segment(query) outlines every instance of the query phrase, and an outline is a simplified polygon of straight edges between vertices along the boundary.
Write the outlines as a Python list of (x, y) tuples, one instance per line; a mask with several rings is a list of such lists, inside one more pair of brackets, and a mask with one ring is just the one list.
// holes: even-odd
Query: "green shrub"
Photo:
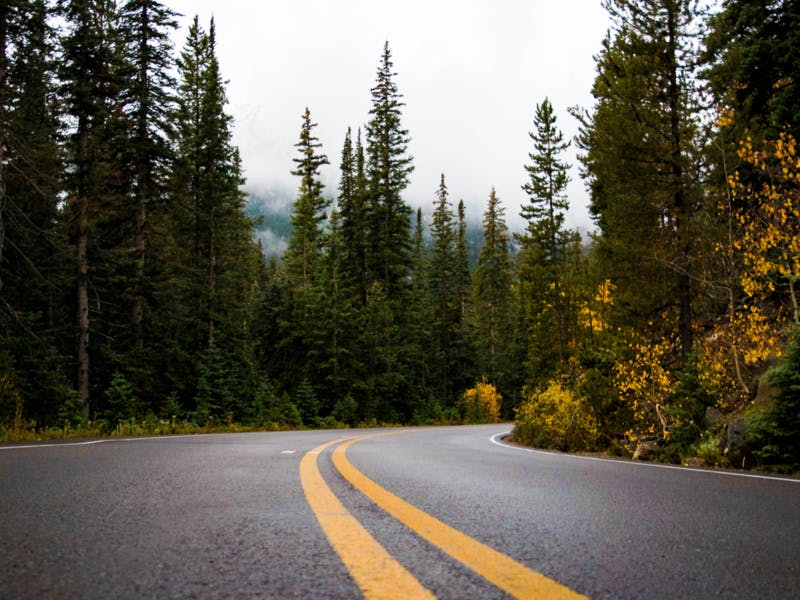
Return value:
[(748, 435), (756, 457), (765, 469), (783, 472), (794, 472), (800, 470), (800, 326), (795, 326), (785, 357), (781, 363), (767, 374), (769, 384), (779, 390), (773, 406), (767, 410), (751, 414), (748, 419), (750, 427)]
[(704, 463), (711, 466), (727, 466), (728, 461), (722, 453), (720, 447), (720, 442), (717, 436), (710, 432), (706, 431), (691, 447), (684, 458), (688, 458), (695, 457), (703, 460)]

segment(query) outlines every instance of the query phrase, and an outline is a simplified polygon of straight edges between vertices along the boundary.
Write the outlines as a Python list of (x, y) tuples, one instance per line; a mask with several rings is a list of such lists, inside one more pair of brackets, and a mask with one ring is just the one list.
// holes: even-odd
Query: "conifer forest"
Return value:
[[(215, 24), (194, 18), (182, 47), (172, 47), (178, 15), (157, 0), (6, 0), (0, 4), (0, 441), (61, 436), (376, 425), (515, 421), (515, 441), (566, 451), (595, 451), (671, 462), (800, 471), (800, 68), (800, 0), (721, 0), (708, 8), (696, 0), (602, 0), (612, 25), (599, 46), (591, 107), (554, 107), (547, 97), (530, 99), (529, 155), (518, 157), (524, 229), (510, 231), (504, 199), (486, 189), (483, 214), (468, 215), (464, 203), (448, 189), (447, 172), (431, 183), (430, 205), (413, 209), (404, 195), (415, 167), (403, 118), (407, 98), (397, 84), (390, 43), (375, 49), (376, 73), (363, 123), (341, 123), (341, 140), (318, 140), (313, 107), (297, 106), (297, 139), (291, 171), (296, 184), (287, 249), (281, 257), (266, 258), (253, 233), (258, 221), (251, 213), (218, 55)], [(586, 237), (566, 226), (569, 144), (577, 148), (595, 231)], [(576, 139), (565, 139), (555, 109), (567, 109), (580, 125)], [(467, 218), (481, 221), (482, 243), (473, 255), (468, 247)], [(324, 187), (322, 172), (338, 172), (338, 190)]]

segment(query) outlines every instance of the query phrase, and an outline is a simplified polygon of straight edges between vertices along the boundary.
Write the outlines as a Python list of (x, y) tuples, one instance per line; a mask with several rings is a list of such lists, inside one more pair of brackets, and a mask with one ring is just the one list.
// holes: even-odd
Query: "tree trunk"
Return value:
[(88, 171), (89, 131), (88, 117), (84, 114), (79, 117), (77, 143), (77, 185), (74, 210), (76, 214), (77, 237), (76, 241), (78, 270), (77, 277), (77, 386), (81, 404), (81, 411), (84, 417), (89, 417), (90, 397), (90, 371), (89, 338), (90, 333), (88, 255), (89, 227)]
[(669, 38), (668, 42), (669, 78), (669, 109), (670, 119), (672, 184), (674, 189), (675, 227), (679, 246), (677, 282), (677, 290), (679, 301), (679, 335), (682, 357), (685, 361), (693, 349), (693, 325), (691, 280), (688, 272), (690, 259), (690, 238), (688, 228), (689, 221), (683, 181), (681, 121), (681, 106), (678, 65), (678, 6), (673, 6), (668, 9), (668, 24)]

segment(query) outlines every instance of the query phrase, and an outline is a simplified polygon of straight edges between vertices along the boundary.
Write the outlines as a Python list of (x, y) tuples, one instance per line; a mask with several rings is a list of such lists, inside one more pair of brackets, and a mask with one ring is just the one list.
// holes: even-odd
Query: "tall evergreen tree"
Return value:
[[(412, 408), (408, 394), (414, 374), (410, 372), (404, 335), (409, 316), (406, 301), (411, 249), (410, 220), (411, 210), (401, 197), (413, 169), (411, 157), (407, 155), (408, 133), (401, 125), (402, 97), (397, 90), (389, 46), (386, 42), (373, 89), (371, 116), (366, 128), (365, 166), (367, 235), (364, 316), (365, 330), (362, 338), (365, 352), (367, 398), (364, 403), (364, 417), (395, 421), (409, 418)], [(357, 153), (357, 173), (360, 167)]]
[[(180, 294), (177, 304), (183, 312), (173, 314), (170, 326), (181, 343), (171, 349), (176, 367), (188, 354), (193, 372), (172, 374), (177, 380), (199, 379), (200, 371), (212, 361), (224, 360), (228, 385), (247, 386), (253, 347), (249, 337), (255, 303), (249, 297), (257, 293), (261, 258), (252, 236), (252, 221), (244, 214), (244, 197), (240, 189), (243, 182), (239, 153), (232, 141), (232, 120), (225, 110), (227, 99), (216, 53), (215, 31), (213, 19), (208, 33), (204, 32), (195, 16), (179, 59), (179, 99), (175, 113), (176, 159), (170, 186), (174, 199), (170, 212), (170, 222), (174, 237), (171, 272)], [(202, 398), (195, 393), (196, 385), (189, 384), (181, 393), (184, 399)], [(237, 395), (244, 403), (250, 388)]]
[(693, 304), (696, 292), (692, 285), (696, 240), (702, 239), (697, 213), (701, 191), (695, 180), (699, 152), (695, 33), (699, 17), (694, 0), (638, 0), (634, 1), (608, 0), (605, 4), (613, 19), (613, 34), (606, 39), (598, 59), (598, 74), (592, 91), (598, 102), (590, 119), (584, 119), (579, 142), (586, 154), (582, 158), (591, 186), (591, 211), (599, 224), (598, 255), (617, 290), (615, 309), (618, 316), (640, 331), (678, 340), (676, 366), (682, 364), (693, 348)]
[(352, 381), (355, 376), (351, 359), (353, 349), (353, 341), (357, 336), (357, 330), (353, 326), (355, 318), (352, 298), (343, 280), (344, 268), (347, 254), (343, 241), (339, 211), (334, 208), (331, 213), (327, 232), (323, 241), (322, 264), (320, 275), (319, 294), (320, 298), (318, 316), (313, 319), (319, 334), (316, 338), (320, 339), (317, 363), (322, 387), (321, 399), (324, 413), (330, 414), (338, 402), (349, 396), (353, 398), (351, 389)]
[(473, 279), (473, 294), (475, 309), (475, 336), (479, 370), (490, 382), (494, 383), (504, 397), (512, 395), (511, 373), (514, 369), (510, 337), (516, 328), (511, 325), (512, 264), (509, 252), (509, 232), (504, 218), (505, 209), (492, 188), (486, 210), (483, 214), (483, 241)]
[(311, 120), (310, 111), (306, 108), (303, 117), (303, 122), (300, 133), (300, 140), (296, 145), (300, 157), (292, 159), (298, 167), (291, 173), (301, 178), (297, 198), (294, 204), (292, 218), (292, 231), (286, 256), (287, 271), (290, 276), (299, 286), (307, 289), (311, 286), (321, 249), (323, 230), (322, 224), (327, 218), (326, 210), (330, 205), (330, 200), (325, 198), (322, 193), (324, 187), (319, 178), (319, 168), (330, 163), (326, 155), (318, 152), (322, 145), (313, 134), (313, 129), (318, 125)]
[(707, 67), (705, 75), (719, 110), (725, 114), (724, 136), (737, 142), (747, 134), (772, 138), (785, 131), (800, 139), (800, 92), (796, 66), (800, 63), (800, 3), (796, 0), (759, 1), (747, 0), (724, 0), (719, 11), (711, 17), (702, 58)]
[(408, 131), (402, 127), (401, 120), (402, 96), (397, 89), (389, 45), (386, 41), (377, 74), (376, 83), (372, 90), (372, 102), (371, 117), (366, 128), (366, 149), (367, 159), (366, 174), (368, 182), (368, 212), (370, 220), (369, 243), (370, 277), (383, 285), (390, 299), (396, 299), (408, 272), (410, 248), (410, 221), (411, 209), (402, 199), (401, 194), (408, 184), (408, 177), (413, 170), (412, 159), (407, 153), (409, 138)]
[(251, 224), (243, 213), (243, 197), (239, 187), (243, 182), (238, 149), (232, 144), (231, 117), (224, 111), (227, 100), (216, 54), (214, 21), (206, 34), (195, 16), (178, 63), (180, 71), (180, 97), (176, 114), (177, 156), (173, 179), (173, 188), (178, 198), (176, 208), (189, 213), (173, 215), (179, 227), (189, 226), (185, 247), (193, 254), (187, 259), (194, 287), (192, 294), (198, 301), (198, 313), (204, 324), (201, 346), (214, 347), (216, 330), (225, 301), (222, 297), (227, 290), (219, 289), (229, 271), (235, 271), (237, 251), (250, 233)]
[(365, 303), (367, 283), (367, 240), (369, 229), (369, 224), (367, 219), (365, 159), (360, 130), (359, 128), (354, 148), (349, 127), (342, 150), (338, 204), (341, 216), (341, 229), (342, 241), (347, 257), (343, 266), (345, 282), (362, 307)]
[(149, 293), (146, 272), (147, 241), (149, 236), (148, 211), (154, 209), (164, 211), (167, 169), (172, 159), (172, 151), (169, 136), (171, 126), (170, 115), (175, 85), (171, 72), (173, 61), (170, 34), (177, 27), (176, 14), (157, 0), (127, 0), (120, 8), (120, 33), (124, 47), (128, 82), (121, 94), (130, 129), (127, 155), (132, 182), (130, 204), (133, 238), (132, 242), (133, 282), (130, 291), (132, 338), (134, 348), (140, 349), (144, 344), (144, 322)]
[(53, 423), (68, 386), (66, 355), (72, 351), (69, 332), (64, 328), (70, 321), (67, 298), (62, 293), (71, 278), (69, 253), (60, 234), (58, 206), (63, 166), (58, 145), (59, 132), (58, 117), (55, 113), (54, 34), (48, 23), (48, 4), (42, 0), (6, 2), (0, 10), (0, 338), (13, 363), (16, 385), (24, 401), (22, 417), (44, 424)]
[(435, 378), (439, 399), (448, 403), (453, 400), (454, 393), (452, 381), (454, 362), (458, 340), (460, 315), (461, 309), (457, 286), (458, 273), (456, 248), (457, 234), (455, 219), (449, 199), (444, 175), (442, 174), (436, 197), (431, 225), (432, 248), (430, 257), (428, 286), (433, 310), (433, 326), (436, 356)]
[(432, 352), (435, 347), (434, 336), (432, 328), (434, 323), (433, 308), (430, 298), (429, 277), (429, 255), (425, 240), (422, 209), (418, 207), (415, 221), (411, 267), (411, 282), (409, 291), (408, 308), (409, 313), (404, 337), (406, 354), (404, 360), (414, 375), (409, 393), (414, 397), (414, 407), (412, 415), (417, 421), (426, 421), (437, 418), (443, 405), (443, 398), (433, 398), (433, 387), (435, 383), (433, 376), (435, 370), (432, 358)]
[(565, 247), (568, 237), (564, 227), (564, 215), (569, 205), (565, 193), (569, 179), (567, 173), (569, 166), (559, 158), (570, 144), (563, 142), (563, 135), (556, 125), (556, 118), (550, 100), (546, 99), (536, 107), (534, 121), (535, 131), (529, 132), (535, 148), (529, 155), (531, 163), (525, 167), (529, 180), (522, 186), (530, 202), (522, 207), (521, 215), (527, 222), (525, 233), (519, 237), (522, 244), (521, 259), (521, 283), (520, 287), (527, 325), (526, 330), (531, 332), (528, 355), (531, 382), (545, 383), (565, 363), (567, 354), (567, 326), (562, 294)]
[[(91, 238), (91, 231), (100, 225), (99, 218), (108, 219), (119, 205), (119, 193), (127, 184), (125, 169), (119, 162), (123, 146), (120, 134), (122, 126), (115, 108), (119, 107), (121, 60), (116, 29), (116, 15), (114, 3), (107, 0), (77, 0), (67, 4), (64, 13), (68, 29), (62, 41), (64, 57), (60, 75), (64, 85), (63, 93), (68, 114), (73, 118), (74, 127), (69, 136), (68, 158), (71, 166), (68, 184), (68, 203), (74, 228), (71, 234), (76, 253), (77, 390), (81, 400), (83, 414), (88, 416), (90, 408), (90, 328), (91, 322), (89, 296), (91, 252), (99, 252), (115, 245), (113, 241)], [(94, 281), (95, 290), (109, 291), (109, 282), (100, 282), (101, 276)], [(100, 264), (107, 266), (109, 261), (97, 259)]]
[[(329, 291), (325, 276), (329, 275), (337, 280), (335, 286), (340, 288), (339, 241), (338, 222), (335, 231), (331, 232), (335, 247), (329, 257), (334, 262), (325, 264), (323, 255), (327, 241), (325, 233), (326, 210), (331, 204), (323, 195), (323, 187), (318, 170), (329, 162), (326, 156), (319, 151), (322, 145), (312, 132), (317, 124), (311, 121), (310, 111), (306, 107), (297, 145), (298, 157), (293, 159), (297, 167), (291, 173), (300, 178), (297, 198), (293, 205), (291, 238), (284, 258), (287, 280), (287, 304), (283, 320), (284, 336), (280, 346), (296, 358), (295, 372), (304, 373), (308, 384), (317, 388), (317, 397), (324, 393), (325, 375), (320, 363), (327, 363), (338, 370), (337, 364), (328, 362), (331, 336), (335, 334), (337, 343), (342, 336), (335, 332), (341, 324), (333, 322), (334, 315), (326, 313), (330, 307), (325, 305), (324, 294)], [(322, 318), (323, 311), (329, 318)], [(325, 267), (332, 268), (327, 273)]]

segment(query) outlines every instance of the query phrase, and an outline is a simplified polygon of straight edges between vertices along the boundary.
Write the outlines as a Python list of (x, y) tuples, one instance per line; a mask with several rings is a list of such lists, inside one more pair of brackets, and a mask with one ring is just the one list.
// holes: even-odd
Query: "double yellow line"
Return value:
[(345, 479), (380, 507), (429, 542), (513, 597), (523, 599), (576, 599), (585, 597), (466, 535), (403, 500), (368, 478), (351, 464), (346, 455), (347, 448), (376, 434), (344, 440), (333, 440), (310, 451), (303, 458), (300, 465), (300, 477), (308, 501), (328, 539), (367, 599), (426, 599), (435, 597), (414, 576), (390, 555), (375, 539), (345, 508), (324, 481), (317, 463), (319, 455), (330, 446), (340, 444), (333, 452), (333, 463)]

